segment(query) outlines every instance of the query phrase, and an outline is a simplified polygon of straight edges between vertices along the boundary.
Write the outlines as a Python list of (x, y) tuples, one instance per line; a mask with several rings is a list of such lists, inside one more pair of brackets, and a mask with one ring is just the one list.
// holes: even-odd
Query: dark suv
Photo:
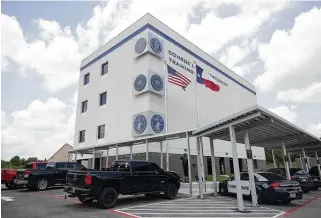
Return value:
[(27, 182), (25, 183), (30, 190), (35, 190), (42, 191), (47, 189), (48, 187), (58, 185), (64, 185), (66, 182), (66, 176), (69, 170), (80, 170), (87, 169), (79, 163), (71, 162), (51, 162), (47, 164), (46, 168), (42, 169), (27, 170), (23, 172), (17, 174), (18, 180), (23, 180)]
[[(305, 193), (309, 192), (309, 190), (311, 190), (313, 186), (312, 178), (311, 177), (307, 172), (302, 169), (298, 168), (290, 168), (290, 172), (291, 180), (299, 182), (302, 190)], [(272, 169), (268, 169), (267, 172), (272, 172), (280, 175), (286, 178), (286, 172), (285, 168), (270, 168)]]

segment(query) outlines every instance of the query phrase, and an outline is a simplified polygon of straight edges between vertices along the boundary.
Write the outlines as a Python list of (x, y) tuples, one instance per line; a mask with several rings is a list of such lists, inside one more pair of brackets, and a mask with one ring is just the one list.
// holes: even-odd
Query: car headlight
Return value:
[(28, 178), (29, 176), (29, 174), (27, 174), (23, 176), (25, 177), (23, 178)]

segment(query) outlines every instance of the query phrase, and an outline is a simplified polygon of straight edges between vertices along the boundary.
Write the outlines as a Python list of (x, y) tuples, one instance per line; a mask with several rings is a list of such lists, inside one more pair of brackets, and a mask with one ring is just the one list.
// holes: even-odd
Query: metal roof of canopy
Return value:
[[(307, 156), (315, 156), (315, 152), (319, 152), (318, 153), (319, 158), (321, 155), (321, 144), (319, 145), (313, 145), (308, 147), (304, 147), (305, 152)], [(302, 151), (303, 147), (298, 147), (294, 148), (291, 148), (287, 150), (292, 154), (297, 154), (295, 155), (303, 154)]]
[(223, 140), (230, 141), (229, 126), (231, 125), (235, 126), (236, 138), (237, 143), (244, 143), (244, 134), (246, 130), (248, 130), (250, 143), (253, 146), (272, 148), (280, 147), (284, 142), (287, 148), (287, 149), (303, 147), (307, 148), (311, 146), (321, 145), (321, 140), (315, 136), (289, 122), (269, 111), (259, 106), (254, 106), (209, 125), (193, 131), (193, 136), (202, 136)]
[(191, 135), (192, 135), (192, 132), (196, 129), (191, 129), (193, 130), (188, 130), (184, 131), (169, 133), (160, 134), (151, 136), (143, 137), (131, 140), (115, 142), (109, 143), (102, 145), (91, 147), (87, 147), (70, 150), (69, 153), (76, 153), (74, 152), (85, 154), (92, 154), (93, 149), (95, 149), (95, 151), (104, 150), (112, 148), (115, 148), (116, 146), (121, 147), (128, 147), (134, 145), (145, 144), (147, 139), (148, 143), (167, 141), (165, 140), (172, 140), (186, 137), (186, 134)]

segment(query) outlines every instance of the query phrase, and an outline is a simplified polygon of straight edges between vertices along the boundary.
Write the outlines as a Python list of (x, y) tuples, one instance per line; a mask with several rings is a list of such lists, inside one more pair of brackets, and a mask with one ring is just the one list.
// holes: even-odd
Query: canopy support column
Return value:
[(320, 179), (321, 177), (321, 172), (320, 161), (318, 156), (318, 152), (316, 150), (315, 155), (317, 163), (317, 166)]
[(149, 159), (149, 146), (147, 138), (146, 140), (146, 161), (150, 160)]
[(93, 147), (93, 158), (92, 165), (92, 169), (95, 169), (95, 150)]
[(236, 185), (237, 198), (238, 208), (239, 211), (244, 211), (244, 206), (243, 197), (241, 191), (241, 187), (239, 163), (238, 159), (236, 143), (236, 136), (234, 126), (230, 125), (232, 126), (229, 126), (230, 139), (231, 143), (233, 160), (234, 173)]
[(188, 133), (186, 133), (186, 140), (187, 146), (188, 166), (188, 174), (189, 188), (190, 194), (192, 197), (192, 180), (191, 165), (190, 150), (190, 142)]
[(305, 166), (306, 173), (307, 172), (309, 172), (308, 162), (307, 159), (304, 147), (302, 150)]
[(217, 185), (216, 168), (216, 162), (214, 154), (214, 146), (213, 139), (210, 138), (210, 147), (211, 159), (212, 175), (213, 182), (214, 196), (216, 197), (218, 195), (217, 190)]
[(203, 194), (202, 181), (202, 171), (201, 160), (201, 156), (200, 152), (201, 154), (200, 143), (200, 139), (201, 138), (197, 137), (197, 162), (198, 172), (199, 192), (200, 199), (203, 199), (204, 198)]
[(133, 145), (131, 145), (130, 148), (130, 160), (134, 159), (133, 158)]
[(204, 192), (206, 192), (206, 184), (205, 173), (204, 160), (204, 156), (203, 141), (201, 136), (199, 140), (200, 140), (201, 151), (200, 149), (201, 153), (201, 158), (202, 174), (202, 187), (204, 188)]
[(102, 152), (100, 155), (100, 159), (99, 170), (103, 169), (102, 168)]
[(270, 150), (272, 151), (272, 155), (274, 168), (278, 168), (277, 167), (276, 161), (274, 153), (274, 149)]
[(292, 168), (293, 168), (293, 163), (292, 165), (291, 157), (289, 152), (287, 152), (289, 163), (289, 167)]
[(288, 159), (286, 151), (285, 143), (282, 143), (283, 154), (284, 162), (286, 173), (287, 179), (290, 180), (291, 180), (290, 172), (289, 167)]
[(167, 140), (166, 141), (166, 168), (168, 172), (169, 170), (169, 144)]
[(106, 152), (107, 152), (106, 157), (106, 165), (105, 163), (106, 167), (107, 168), (108, 168), (109, 158), (109, 149), (107, 149)]
[(160, 166), (163, 170), (163, 143), (161, 140), (160, 145)]
[(246, 151), (247, 153), (247, 160), (249, 177), (251, 194), (252, 200), (252, 205), (254, 206), (258, 206), (256, 189), (254, 176), (253, 163), (253, 159), (251, 147), (249, 140), (249, 138), (248, 131), (245, 131), (244, 139)]
[(116, 144), (116, 160), (118, 160), (118, 144)]
[(300, 158), (301, 168), (304, 169), (304, 163), (303, 165), (302, 155), (300, 153)]

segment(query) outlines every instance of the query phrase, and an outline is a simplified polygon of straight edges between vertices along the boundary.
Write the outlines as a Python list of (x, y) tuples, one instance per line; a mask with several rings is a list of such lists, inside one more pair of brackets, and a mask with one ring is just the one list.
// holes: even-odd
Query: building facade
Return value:
[(69, 152), (67, 152), (73, 149), (73, 148), (74, 147), (67, 143), (66, 143), (49, 158), (48, 161), (49, 162), (69, 161), (70, 157), (69, 156)]
[[(128, 140), (151, 135), (189, 130), (204, 126), (219, 120), (257, 104), (256, 92), (254, 86), (239, 76), (149, 14), (147, 14), (81, 62), (74, 144), (76, 148), (96, 146), (112, 142)], [(228, 170), (232, 156), (230, 142), (215, 140), (215, 153), (218, 163), (218, 173), (232, 173)], [(170, 156), (170, 169), (181, 172), (180, 158), (187, 146), (184, 139), (169, 141), (168, 148)], [(253, 147), (253, 154), (259, 168), (265, 168), (265, 154), (263, 148)], [(150, 143), (149, 147), (150, 157), (154, 156), (156, 163), (160, 161), (160, 143)], [(144, 158), (145, 152), (145, 145), (134, 146), (133, 152), (135, 158)], [(191, 153), (195, 162), (191, 165), (196, 165), (196, 140), (191, 138)], [(241, 160), (247, 157), (244, 145), (238, 144), (238, 155)], [(209, 157), (209, 141), (204, 140), (204, 155)], [(119, 148), (119, 155), (129, 155), (129, 148)], [(106, 152), (96, 154), (101, 157), (95, 163), (99, 165), (104, 159)], [(115, 155), (115, 150), (110, 149), (109, 156)], [(88, 160), (89, 156), (83, 155), (80, 159)], [(91, 165), (90, 158), (85, 164)], [(208, 173), (212, 170), (209, 166)], [(242, 166), (247, 164), (243, 161)], [(207, 160), (203, 160), (206, 165)]]

